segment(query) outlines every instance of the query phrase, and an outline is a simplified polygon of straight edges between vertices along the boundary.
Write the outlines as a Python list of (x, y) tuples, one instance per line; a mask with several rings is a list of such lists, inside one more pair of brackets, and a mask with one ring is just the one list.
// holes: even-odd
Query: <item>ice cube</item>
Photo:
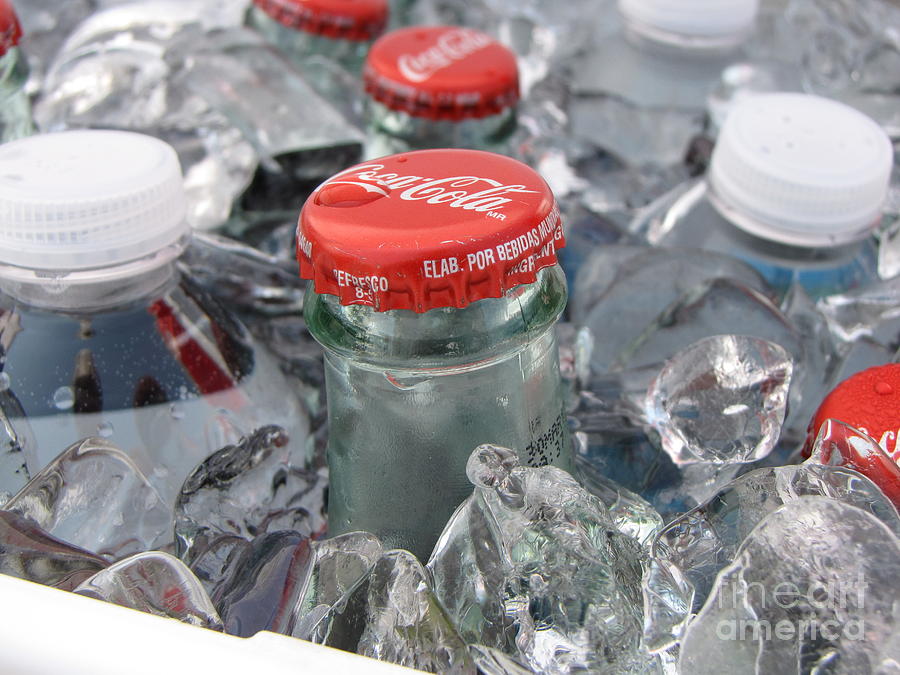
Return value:
[(458, 508), (441, 537), (428, 564), (434, 580), (436, 593), (467, 642), (498, 649), (539, 672), (572, 672), (588, 669), (630, 667), (647, 659), (640, 646), (642, 617), (640, 595), (643, 553), (638, 543), (616, 530), (604, 505), (564, 472), (554, 467), (531, 468), (519, 467), (514, 451), (482, 444), (471, 454), (466, 473), (476, 487), (474, 494)]
[(699, 608), (710, 593), (716, 574), (735, 557), (737, 550), (748, 535), (766, 516), (787, 503), (810, 496), (820, 496), (838, 500), (868, 512), (882, 521), (888, 529), (900, 536), (900, 519), (895, 508), (874, 483), (854, 471), (839, 466), (824, 466), (809, 462), (803, 465), (756, 469), (736, 479), (705, 504), (674, 520), (661, 531), (653, 545), (654, 555), (677, 565), (696, 590), (695, 610)]
[(310, 639), (315, 624), (348, 592), (363, 580), (383, 553), (382, 545), (374, 535), (364, 532), (352, 532), (329, 539), (313, 542), (315, 561), (311, 576), (302, 600), (297, 606), (295, 620), (291, 635), (304, 639)]
[(222, 623), (204, 588), (189, 569), (178, 559), (164, 552), (150, 551), (131, 556), (112, 565), (88, 578), (73, 590), (77, 593), (159, 616), (177, 619), (185, 623), (221, 631)]
[[(630, 247), (624, 250), (611, 246), (599, 250), (583, 264), (584, 278), (579, 275), (573, 294), (573, 317), (577, 324), (589, 327), (596, 339), (591, 364), (592, 370), (599, 374), (614, 368), (629, 367), (663, 361), (679, 349), (701, 337), (733, 332), (734, 321), (724, 319), (717, 325), (695, 326), (700, 334), (684, 341), (672, 342), (667, 350), (653, 358), (644, 356), (653, 345), (647, 344), (639, 362), (631, 353), (640, 339), (649, 340), (654, 329), (683, 318), (676, 310), (693, 299), (696, 303), (713, 293), (712, 286), (724, 278), (735, 280), (731, 284), (740, 283), (751, 304), (763, 297), (766, 287), (760, 276), (748, 266), (727, 256), (708, 252), (681, 250), (645, 249), (639, 252)], [(774, 306), (763, 300), (759, 312), (773, 315), (775, 323), (783, 322)], [(771, 330), (769, 335), (758, 335), (772, 340)], [(717, 294), (708, 299), (715, 302)]]
[(87, 578), (106, 567), (108, 562), (88, 551), (51, 536), (32, 520), (12, 512), (0, 510), (0, 573), (67, 590), (72, 590)]
[(392, 550), (384, 553), (376, 562), (371, 572), (344, 596), (321, 620), (312, 633), (312, 641), (371, 657), (430, 672), (476, 673), (475, 667), (464, 642), (451, 623), (431, 589), (427, 572), (411, 553), (401, 550)]
[(289, 635), (293, 626), (295, 607), (303, 596), (312, 572), (314, 558), (309, 537), (296, 532), (280, 531), (261, 535), (252, 540), (250, 546), (244, 549), (232, 568), (233, 574), (213, 591), (212, 599), (221, 614), (226, 633), (249, 638), (261, 629)]
[(108, 441), (98, 438), (89, 438), (72, 445), (38, 473), (4, 508), (30, 518), (53, 536), (111, 559), (116, 559), (138, 552), (163, 546), (172, 541), (171, 513), (157, 493), (129, 456)]
[(179, 557), (190, 560), (192, 548), (204, 549), (212, 539), (221, 534), (235, 534), (250, 539), (261, 533), (283, 529), (295, 530), (306, 535), (321, 535), (325, 530), (324, 495), (326, 484), (324, 471), (315, 471), (296, 466), (292, 462), (290, 439), (282, 428), (268, 425), (259, 429), (236, 445), (226, 446), (209, 457), (185, 482), (175, 506), (175, 535)]
[(663, 448), (677, 465), (701, 462), (722, 464), (751, 462), (766, 457), (778, 439), (784, 419), (793, 365), (790, 355), (778, 345), (761, 339), (731, 335), (719, 335), (702, 339), (679, 352), (667, 362), (647, 392), (646, 414), (649, 422), (659, 434)]
[(896, 614), (900, 596), (895, 583), (900, 557), (900, 540), (882, 521), (862, 509), (825, 497), (806, 497), (788, 502), (769, 515), (752, 531), (737, 551), (733, 562), (720, 571), (714, 592), (688, 628), (681, 648), (680, 665), (683, 672), (697, 673), (812, 672), (852, 673), (889, 671), (897, 665)]

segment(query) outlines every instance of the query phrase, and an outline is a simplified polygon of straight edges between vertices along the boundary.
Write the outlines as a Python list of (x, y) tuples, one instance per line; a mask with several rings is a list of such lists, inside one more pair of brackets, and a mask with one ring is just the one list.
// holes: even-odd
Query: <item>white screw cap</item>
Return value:
[(893, 158), (891, 142), (879, 125), (855, 109), (833, 100), (805, 94), (779, 93), (750, 96), (737, 102), (725, 121), (713, 153), (709, 176), (713, 201), (734, 224), (755, 235), (782, 243), (804, 246), (838, 245), (864, 239), (878, 224), (887, 195)]
[(618, 0), (619, 11), (626, 19), (637, 27), (644, 26), (653, 31), (679, 34), (687, 37), (706, 38), (719, 38), (739, 35), (750, 31), (755, 22), (759, 6), (759, 0)]
[(0, 263), (38, 270), (76, 270), (112, 266), (148, 256), (175, 243), (189, 231), (181, 170), (176, 153), (170, 145), (156, 138), (132, 132), (101, 130), (78, 130), (27, 137), (0, 146)]

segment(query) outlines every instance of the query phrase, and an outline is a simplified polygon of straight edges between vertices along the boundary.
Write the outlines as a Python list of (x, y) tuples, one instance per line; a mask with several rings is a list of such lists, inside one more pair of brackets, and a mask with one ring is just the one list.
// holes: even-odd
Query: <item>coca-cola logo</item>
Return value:
[(359, 187), (362, 196), (374, 194), (384, 196), (395, 193), (401, 200), (421, 202), (432, 205), (440, 205), (479, 212), (487, 212), (501, 219), (505, 219), (504, 214), (495, 213), (514, 199), (507, 195), (538, 194), (539, 190), (528, 189), (524, 184), (506, 184), (493, 179), (470, 175), (459, 175), (442, 178), (435, 178), (412, 175), (403, 175), (385, 170), (385, 164), (368, 164), (351, 168), (337, 175), (319, 187), (317, 192), (325, 188), (338, 185)]
[(488, 35), (469, 29), (457, 29), (441, 34), (436, 43), (427, 49), (415, 54), (403, 54), (397, 59), (398, 67), (403, 77), (412, 82), (419, 83), (426, 81), (437, 72), (492, 44), (493, 40)]

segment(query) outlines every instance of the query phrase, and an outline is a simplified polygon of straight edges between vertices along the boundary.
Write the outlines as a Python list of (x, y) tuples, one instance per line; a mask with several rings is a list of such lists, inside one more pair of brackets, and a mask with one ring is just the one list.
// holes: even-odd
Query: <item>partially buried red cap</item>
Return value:
[(361, 164), (339, 173), (318, 187), (302, 208), (297, 233), (297, 252), (302, 278), (314, 280), (316, 292), (336, 295), (344, 305), (367, 305), (378, 311), (405, 309), (423, 312), (440, 307), (463, 307), (482, 298), (499, 297), (514, 286), (534, 282), (539, 270), (557, 263), (556, 250), (564, 245), (559, 211), (550, 188), (540, 176), (524, 164), (504, 156), (479, 151), (442, 149), (403, 153)]
[(283, 25), (293, 29), (337, 39), (365, 42), (377, 38), (385, 29), (389, 13), (387, 0), (253, 0), (254, 4), (265, 13)]
[(0, 56), (4, 55), (9, 49), (17, 45), (22, 35), (21, 28), (13, 7), (8, 0), (0, 0)]
[(365, 88), (370, 97), (388, 107), (414, 116), (436, 119), (460, 120), (470, 118), (480, 118), (499, 113), (515, 104), (520, 96), (516, 55), (488, 35), (472, 29), (447, 26), (405, 28), (387, 34), (374, 43), (368, 54), (364, 72)]
[(811, 444), (823, 423), (829, 418), (838, 420), (858, 429), (877, 441), (884, 451), (896, 462), (899, 456), (897, 438), (900, 428), (900, 364), (887, 364), (862, 371), (841, 382), (823, 401), (811, 422), (805, 454), (809, 454)]

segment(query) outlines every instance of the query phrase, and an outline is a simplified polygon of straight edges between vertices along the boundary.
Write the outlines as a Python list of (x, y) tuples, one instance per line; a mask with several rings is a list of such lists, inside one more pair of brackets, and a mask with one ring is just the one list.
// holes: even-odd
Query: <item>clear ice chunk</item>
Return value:
[(292, 447), (286, 432), (279, 427), (267, 426), (259, 429), (236, 445), (229, 445), (214, 453), (188, 477), (177, 500), (175, 510), (175, 537), (179, 558), (191, 559), (191, 549), (204, 550), (212, 539), (222, 534), (235, 534), (250, 539), (264, 532), (280, 530), (294, 530), (307, 535), (321, 535), (325, 529), (324, 503), (326, 483), (324, 470), (315, 471), (296, 466), (292, 463)]
[(428, 573), (411, 553), (401, 550), (392, 550), (384, 553), (377, 561), (369, 574), (345, 595), (317, 624), (312, 635), (312, 641), (374, 658), (430, 672), (476, 673), (476, 669), (465, 644), (431, 590)]
[(295, 262), (291, 263), (229, 238), (215, 234), (197, 232), (193, 237), (181, 260), (190, 270), (194, 279), (219, 297), (228, 300), (229, 306), (240, 311), (257, 313), (266, 317), (301, 313), (306, 282), (299, 277)]
[(788, 502), (770, 514), (750, 533), (735, 554), (734, 561), (721, 570), (715, 590), (688, 628), (681, 647), (679, 668), (686, 673), (792, 673), (825, 672), (834, 673), (893, 672), (897, 664), (896, 618), (900, 595), (895, 583), (900, 559), (900, 540), (882, 521), (862, 509), (833, 499), (812, 496)]
[(793, 365), (790, 355), (778, 345), (761, 339), (732, 335), (718, 335), (700, 340), (681, 351), (667, 361), (647, 392), (646, 414), (648, 421), (659, 434), (662, 446), (677, 465), (700, 462), (724, 464), (753, 462), (766, 456), (778, 440), (785, 414)]
[(883, 343), (889, 343), (895, 339), (900, 322), (900, 277), (896, 277), (839, 295), (833, 295), (820, 299), (817, 303), (817, 308), (827, 320), (829, 328), (836, 338), (844, 342), (850, 343), (862, 337), (869, 337)]
[(295, 621), (291, 633), (294, 637), (309, 640), (316, 624), (342, 597), (363, 580), (384, 552), (380, 541), (372, 534), (365, 532), (352, 532), (332, 538), (313, 542), (315, 560), (310, 579), (302, 599), (296, 609)]
[[(820, 496), (841, 501), (868, 512), (883, 522), (888, 529), (900, 536), (900, 519), (895, 508), (872, 481), (849, 469), (837, 466), (825, 466), (808, 462), (802, 465), (756, 469), (736, 479), (708, 502), (669, 523), (659, 534), (653, 546), (654, 555), (677, 565), (696, 590), (695, 611), (710, 594), (716, 574), (734, 558), (739, 547), (752, 530), (768, 515), (784, 504), (811, 496)], [(796, 553), (797, 549), (784, 549)]]
[(213, 595), (213, 600), (221, 615), (226, 633), (248, 638), (262, 630), (290, 635), (293, 626), (295, 607), (302, 597), (312, 572), (314, 557), (309, 537), (296, 532), (280, 531), (265, 534), (253, 539), (249, 547), (245, 548), (233, 568), (233, 575), (217, 587)]
[(65, 590), (72, 590), (83, 581), (106, 567), (109, 563), (101, 557), (52, 536), (40, 528), (30, 519), (12, 512), (0, 510), (0, 573)]
[(286, 214), (293, 216), (304, 195), (323, 179), (357, 160), (362, 152), (362, 134), (324, 101), (282, 57), (265, 45), (260, 35), (233, 25), (234, 10), (209, 11), (214, 2), (155, 2), (125, 3), (94, 14), (68, 38), (47, 73), (41, 98), (35, 106), (35, 119), (44, 132), (74, 127), (106, 127), (130, 129), (157, 136), (174, 145), (183, 166), (188, 197), (188, 219), (196, 229), (221, 228), (229, 218), (235, 233), (258, 226), (269, 228)]
[(250, 541), (237, 535), (222, 535), (212, 539), (204, 549), (191, 552), (192, 556), (189, 562), (190, 569), (201, 583), (211, 598), (216, 597), (216, 592), (219, 587), (238, 572), (238, 566), (245, 552), (251, 545)]
[(171, 513), (157, 492), (128, 455), (109, 442), (99, 438), (89, 438), (72, 445), (38, 473), (21, 491), (8, 501), (4, 508), (32, 519), (41, 527), (54, 536), (108, 558), (114, 559), (166, 545), (172, 541)]
[(458, 508), (441, 537), (428, 564), (435, 584), (435, 591), (467, 642), (500, 650), (538, 672), (570, 672), (634, 667), (648, 658), (641, 650), (642, 611), (641, 604), (642, 549), (636, 541), (618, 532), (604, 505), (564, 472), (553, 467), (532, 468), (520, 467), (514, 451), (483, 444), (472, 453), (467, 466), (467, 474), (476, 492)]
[[(659, 513), (643, 498), (611, 480), (598, 471), (594, 465), (587, 461), (583, 452), (577, 452), (576, 457), (577, 480), (590, 493), (601, 500), (606, 507), (613, 523), (620, 532), (632, 538), (647, 547), (663, 527), (663, 520)], [(585, 437), (583, 433), (577, 436)]]
[(693, 585), (678, 566), (665, 557), (652, 555), (645, 569), (642, 581), (644, 621), (643, 628), (643, 637), (645, 648), (654, 653), (670, 650), (677, 645), (691, 616), (695, 590)]
[[(746, 288), (765, 293), (766, 285), (754, 269), (727, 256), (710, 252), (646, 248), (642, 251), (612, 246), (599, 249), (583, 264), (584, 276), (579, 275), (573, 291), (573, 319), (578, 325), (589, 327), (596, 339), (591, 361), (591, 371), (600, 374), (617, 367), (640, 365), (633, 360), (625, 358), (626, 350), (643, 335), (651, 332), (651, 327), (662, 322), (664, 317), (671, 321), (681, 317), (672, 310), (688, 298), (702, 296), (714, 281), (727, 278), (743, 283)], [(680, 343), (679, 348), (707, 335), (733, 332), (731, 323), (728, 329), (719, 328)], [(643, 359), (644, 364), (660, 362), (672, 355), (679, 347), (673, 346), (671, 350), (654, 359)]]
[(180, 560), (164, 552), (150, 551), (131, 556), (112, 565), (88, 578), (73, 590), (77, 593), (162, 617), (174, 618), (185, 623), (221, 631), (222, 623), (216, 610), (200, 582)]

